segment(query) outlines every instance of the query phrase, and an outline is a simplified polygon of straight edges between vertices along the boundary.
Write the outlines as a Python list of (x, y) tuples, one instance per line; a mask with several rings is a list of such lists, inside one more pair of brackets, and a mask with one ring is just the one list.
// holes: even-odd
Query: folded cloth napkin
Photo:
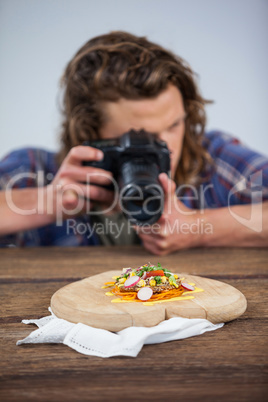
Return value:
[(24, 339), (17, 342), (18, 345), (29, 343), (62, 343), (83, 354), (102, 357), (123, 356), (127, 356), (136, 357), (144, 345), (160, 343), (191, 337), (220, 328), (224, 325), (223, 323), (215, 325), (205, 319), (192, 319), (177, 317), (166, 320), (153, 327), (130, 327), (115, 333), (110, 332), (106, 330), (94, 328), (80, 323), (76, 324), (57, 318), (49, 308), (52, 315), (40, 319), (32, 320), (23, 320), (22, 322), (26, 324), (36, 324), (39, 328)]

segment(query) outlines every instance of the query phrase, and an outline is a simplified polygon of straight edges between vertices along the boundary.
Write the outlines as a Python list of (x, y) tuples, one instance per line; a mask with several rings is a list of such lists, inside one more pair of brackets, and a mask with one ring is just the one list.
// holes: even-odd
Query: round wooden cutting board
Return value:
[(200, 318), (205, 318), (214, 323), (226, 322), (235, 319), (245, 312), (247, 306), (247, 302), (245, 296), (240, 291), (229, 285), (219, 281), (186, 274), (179, 274), (179, 277), (184, 277), (186, 282), (194, 283), (198, 288), (202, 288), (205, 291), (198, 293), (192, 293), (193, 299), (189, 299), (163, 302), (150, 305), (138, 302), (118, 303), (111, 302), (118, 296), (107, 296), (106, 293), (110, 290), (101, 288), (105, 282), (112, 281), (112, 277), (121, 275), (121, 271), (108, 271), (70, 284), (62, 288), (55, 292), (51, 299), (51, 307), (54, 314), (58, 317), (74, 323), (83, 323), (94, 327), (116, 332), (131, 326), (140, 326), (149, 327), (154, 326), (165, 320), (173, 317)]

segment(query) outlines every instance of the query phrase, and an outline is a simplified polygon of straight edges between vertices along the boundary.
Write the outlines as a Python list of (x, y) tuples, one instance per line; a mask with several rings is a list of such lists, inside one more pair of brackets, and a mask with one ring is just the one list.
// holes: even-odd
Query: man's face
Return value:
[(151, 98), (139, 100), (128, 100), (123, 98), (116, 102), (107, 102), (103, 104), (106, 122), (100, 131), (100, 135), (102, 139), (107, 139), (119, 137), (123, 134), (131, 129), (139, 130), (141, 129), (158, 134), (160, 139), (166, 142), (168, 147), (171, 152), (171, 175), (173, 179), (181, 154), (185, 128), (185, 116), (186, 116), (181, 93), (175, 86), (170, 84), (167, 89), (155, 98)]

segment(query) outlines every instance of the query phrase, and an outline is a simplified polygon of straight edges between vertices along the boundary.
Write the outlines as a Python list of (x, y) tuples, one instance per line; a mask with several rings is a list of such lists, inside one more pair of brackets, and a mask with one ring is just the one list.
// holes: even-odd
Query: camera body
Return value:
[(125, 215), (135, 224), (141, 225), (154, 223), (159, 219), (162, 213), (164, 200), (163, 191), (158, 179), (158, 175), (163, 172), (169, 175), (170, 171), (170, 153), (165, 142), (157, 138), (157, 135), (143, 130), (137, 131), (131, 130), (116, 139), (98, 140), (82, 144), (103, 150), (104, 156), (102, 161), (83, 162), (83, 165), (97, 167), (112, 172), (115, 179), (118, 184), (120, 192), (120, 205)]

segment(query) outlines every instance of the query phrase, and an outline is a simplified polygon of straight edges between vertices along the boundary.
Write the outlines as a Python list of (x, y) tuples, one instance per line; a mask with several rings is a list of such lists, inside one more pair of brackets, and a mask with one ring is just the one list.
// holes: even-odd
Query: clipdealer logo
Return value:
[[(40, 171), (36, 173), (26, 172), (20, 173), (11, 178), (5, 187), (7, 204), (12, 211), (21, 215), (46, 214), (54, 214), (56, 208), (56, 225), (61, 226), (64, 219), (63, 215), (72, 216), (82, 211), (85, 204), (85, 200), (80, 190), (79, 186), (73, 183), (62, 186), (59, 184), (55, 185), (56, 191), (56, 200), (51, 197), (44, 197), (46, 179), (51, 179), (51, 177), (45, 177), (44, 172)], [(227, 205), (229, 212), (234, 219), (242, 225), (253, 231), (258, 233), (262, 232), (263, 226), (263, 200), (263, 176), (262, 169), (251, 175), (248, 180), (244, 178), (235, 184), (228, 193)], [(22, 209), (14, 203), (12, 192), (18, 181), (29, 179), (36, 183), (38, 190), (37, 204), (35, 208), (31, 209)], [(199, 201), (200, 211), (203, 215), (205, 211), (205, 192), (214, 184), (210, 184), (204, 187), (201, 185), (199, 191), (193, 186), (187, 185), (192, 191), (191, 195), (181, 197), (180, 192), (186, 186), (181, 186), (176, 189), (176, 197), (180, 200), (185, 201), (186, 199)], [(239, 198), (239, 192), (247, 195), (249, 200), (248, 204), (243, 205), (251, 206), (249, 218), (244, 217), (237, 213), (236, 206), (232, 201), (232, 197)], [(77, 194), (79, 202), (73, 210), (65, 209), (63, 203), (63, 196), (65, 192), (70, 190)], [(198, 209), (194, 209), (185, 211), (175, 204), (177, 211), (182, 215), (192, 215), (196, 213)], [(101, 213), (111, 211), (120, 196), (116, 182), (114, 182), (115, 187), (118, 197), (115, 197), (113, 204)], [(169, 196), (169, 202), (167, 206), (168, 213), (172, 211), (171, 198)], [(86, 212), (92, 214), (98, 214), (101, 212), (95, 212), (88, 208)], [(90, 184), (90, 176), (87, 183)]]

